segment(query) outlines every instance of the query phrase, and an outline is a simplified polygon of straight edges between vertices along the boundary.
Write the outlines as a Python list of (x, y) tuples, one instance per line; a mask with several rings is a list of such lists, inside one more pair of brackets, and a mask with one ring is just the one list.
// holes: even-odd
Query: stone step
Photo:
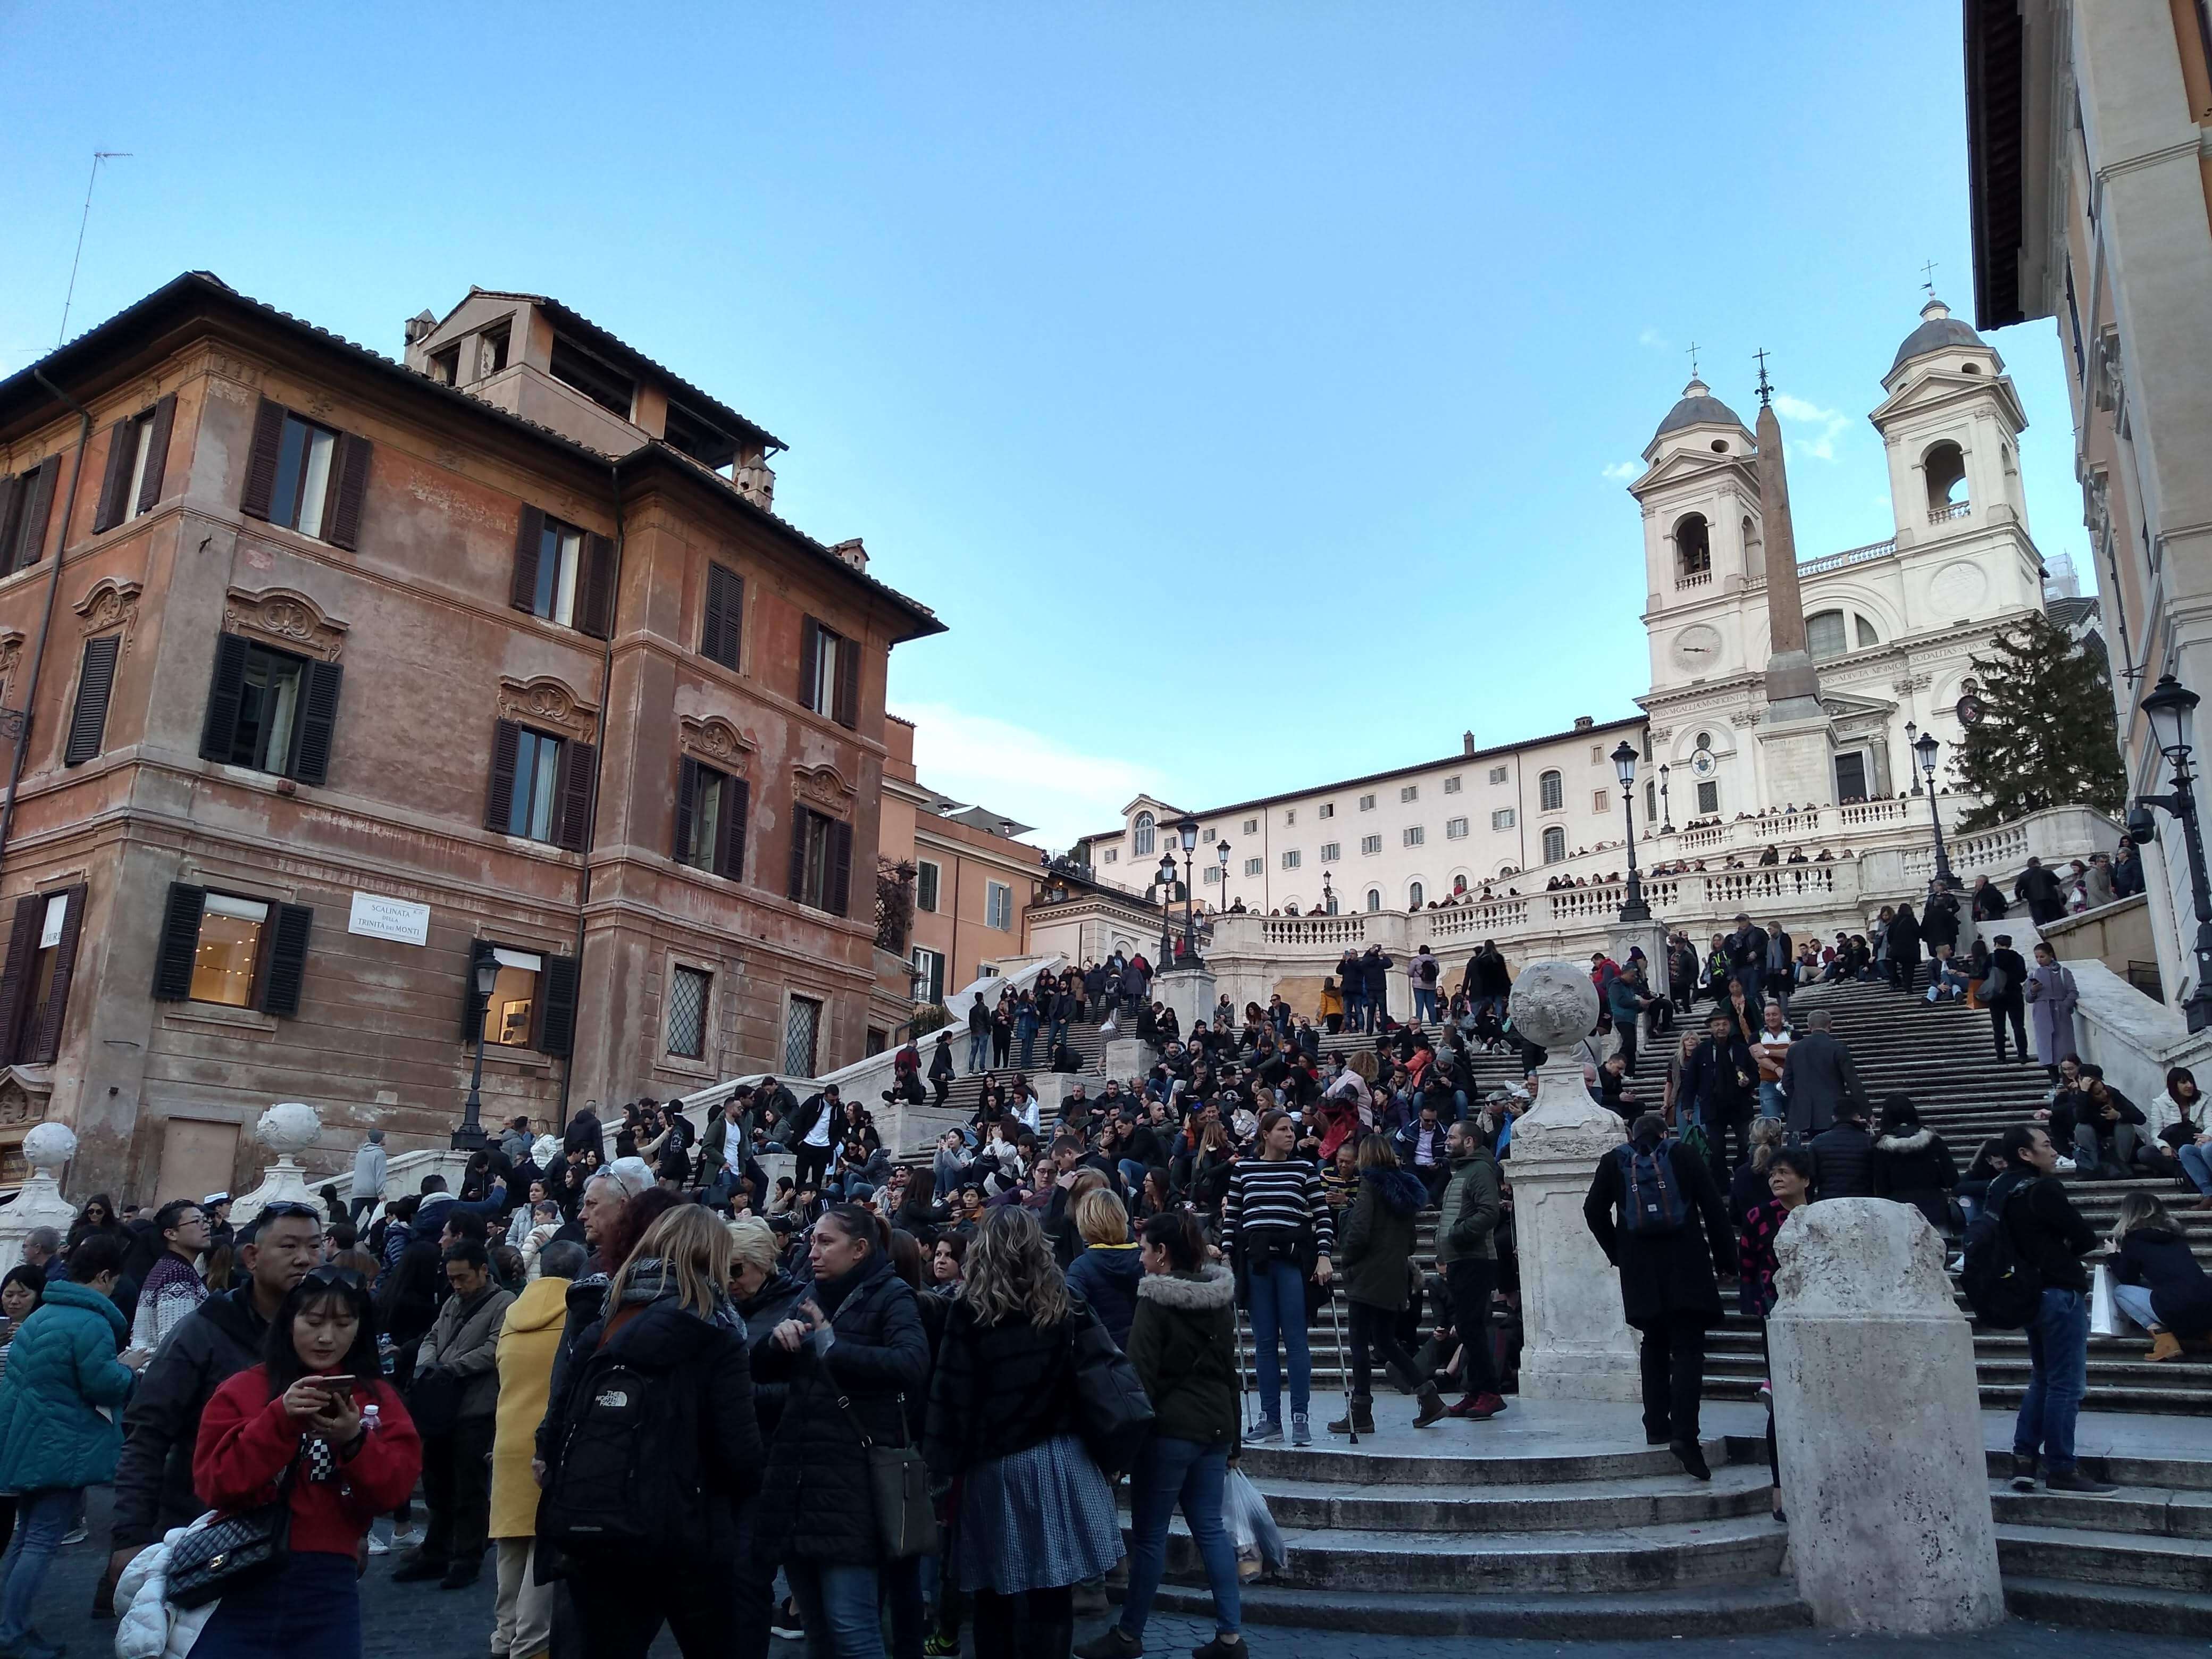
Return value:
[[(2212, 1492), (2212, 1445), (2202, 1444), (2202, 1437), (2177, 1434), (2172, 1455), (2082, 1455), (2080, 1467), (2094, 1479), (2127, 1487), (2164, 1490), (2191, 1494)], [(1988, 1453), (1988, 1471), (1992, 1480), (2007, 1480), (2012, 1472), (2009, 1450), (1992, 1449)], [(2068, 1502), (2094, 1502), (2090, 1499), (2069, 1498)]]
[(2200, 1538), (2165, 1536), (2063, 1526), (2040, 1526), (2000, 1522), (1996, 1530), (2001, 1569), (2008, 1575), (2073, 1580), (2093, 1584), (2175, 1591), (2212, 1598), (2212, 1553)]
[(2108, 1585), (2045, 1576), (2008, 1571), (2002, 1578), (2007, 1610), (2018, 1619), (2089, 1630), (2166, 1636), (2212, 1638), (2212, 1595), (2131, 1585)]
[(2087, 1496), (2044, 1492), (2023, 1493), (2014, 1491), (2007, 1479), (1991, 1478), (1992, 1513), (1998, 1522), (2025, 1527), (2076, 1528), (2109, 1533), (2212, 1540), (2212, 1492), (2152, 1486), (2125, 1486), (2110, 1496)]
[(1369, 1532), (1495, 1533), (1569, 1530), (1591, 1532), (1764, 1515), (1771, 1503), (1767, 1474), (1763, 1466), (1732, 1465), (1716, 1468), (1711, 1483), (1698, 1482), (1676, 1469), (1630, 1480), (1589, 1480), (1504, 1484), (1463, 1491), (1383, 1481), (1356, 1486), (1346, 1482), (1255, 1478), (1279, 1527)]
[[(1644, 1638), (1711, 1638), (1808, 1628), (1813, 1616), (1789, 1581), (1772, 1577), (1684, 1589), (1659, 1588), (1627, 1594), (1427, 1595), (1367, 1589), (1310, 1590), (1264, 1582), (1246, 1583), (1242, 1589), (1242, 1615), (1247, 1625), (1282, 1626), (1310, 1630), (1405, 1638), (1434, 1637), (1618, 1641), (1629, 1632)], [(1211, 1596), (1200, 1583), (1196, 1588), (1182, 1582), (1163, 1584), (1155, 1607), (1200, 1619), (1211, 1613)]]
[[(1686, 1480), (1671, 1453), (1663, 1446), (1583, 1452), (1512, 1450), (1486, 1447), (1480, 1440), (1485, 1424), (1455, 1425), (1449, 1435), (1390, 1437), (1410, 1449), (1381, 1451), (1368, 1439), (1356, 1454), (1341, 1440), (1303, 1449), (1274, 1443), (1243, 1446), (1241, 1468), (1256, 1482), (1265, 1480), (1350, 1486), (1389, 1485), (1401, 1490), (1436, 1486), (1482, 1490), (1589, 1482), (1621, 1483), (1655, 1477)], [(1716, 1470), (1730, 1457), (1729, 1443), (1717, 1435), (1703, 1439), (1705, 1454)]]

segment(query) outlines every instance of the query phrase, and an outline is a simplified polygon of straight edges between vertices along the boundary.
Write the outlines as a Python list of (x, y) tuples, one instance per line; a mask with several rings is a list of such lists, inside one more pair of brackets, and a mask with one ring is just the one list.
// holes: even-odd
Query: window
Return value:
[(1334, 842), (1322, 843), (1320, 851), (1320, 859), (1324, 864), (1337, 861), (1340, 859), (1340, 844)]
[(793, 804), (790, 864), (787, 895), (792, 901), (837, 915), (847, 915), (849, 896), (853, 831), (850, 824), (810, 808)]
[(1562, 775), (1558, 770), (1547, 770), (1540, 775), (1540, 811), (1562, 811), (1564, 805), (1564, 786)]
[(1424, 884), (1419, 880), (1409, 883), (1407, 905), (1408, 911), (1419, 910), (1423, 908), (1425, 898)]
[(85, 641), (73, 712), (64, 753), (64, 765), (78, 765), (99, 755), (104, 744), (104, 727), (120, 643), (120, 635), (108, 634)]
[(1010, 884), (995, 881), (988, 881), (986, 888), (986, 925), (993, 928), (1003, 931), (1011, 930), (1012, 924), (1012, 890)]
[(240, 504), (241, 513), (349, 550), (356, 546), (372, 447), (363, 439), (341, 434), (303, 418), (265, 398), (258, 405)]
[(1284, 815), (1284, 820), (1285, 826), (1294, 825), (1296, 822), (1296, 809), (1286, 809)]
[(1694, 749), (1709, 750), (1711, 745), (1711, 739), (1709, 732), (1700, 730), (1695, 734)]
[(1692, 513), (1678, 521), (1674, 532), (1678, 581), (1709, 574), (1711, 568), (1709, 530), (1706, 520), (1702, 514)]
[(1601, 789), (1592, 792), (1592, 814), (1602, 816), (1607, 814), (1610, 809), (1610, 799), (1609, 791)]
[(666, 1042), (669, 1055), (694, 1060), (704, 1058), (708, 1010), (712, 976), (702, 970), (680, 965), (674, 968), (671, 975), (667, 1006)]
[(43, 556), (54, 492), (60, 467), (60, 457), (51, 457), (21, 474), (0, 479), (0, 576), (37, 564)]
[(342, 672), (338, 665), (307, 659), (265, 647), (235, 634), (219, 635), (199, 750), (201, 757), (319, 785), (326, 781)]
[(571, 851), (582, 851), (589, 836), (596, 748), (503, 720), (496, 722), (485, 827), (498, 833), (553, 843)]
[(16, 902), (3, 972), (0, 972), (0, 1062), (48, 1064), (56, 1059), (76, 958), (88, 887), (81, 884), (58, 892), (26, 894)]
[(1258, 858), (1249, 858), (1244, 861), (1243, 872), (1248, 878), (1258, 878), (1263, 872), (1263, 860)]
[(1923, 466), (1925, 472), (1928, 501), (1932, 517), (1940, 515), (1946, 507), (1965, 507), (1968, 499), (1963, 451), (1957, 443), (1947, 441), (1933, 446), (1923, 457)]
[(856, 643), (808, 617), (803, 628), (800, 684), (801, 704), (849, 728), (856, 728), (858, 715), (860, 656)]
[(1149, 811), (1139, 812), (1134, 821), (1133, 839), (1133, 855), (1139, 858), (1151, 856), (1156, 849), (1156, 819)]
[(155, 1000), (205, 1002), (289, 1017), (298, 1013), (313, 916), (312, 908), (209, 890), (198, 886), (173, 883), (169, 889), (161, 935), (155, 956)]
[(1717, 781), (1700, 781), (1697, 787), (1698, 811), (1701, 816), (1717, 814), (1720, 810)]
[(939, 910), (941, 875), (941, 866), (931, 860), (917, 860), (915, 902), (917, 911), (934, 914)]
[(1878, 632), (1864, 616), (1855, 615), (1854, 619), (1856, 632), (1856, 644), (1859, 648), (1866, 648), (1880, 644)]
[(428, 376), (437, 384), (452, 387), (459, 383), (461, 344), (458, 341), (442, 350), (427, 356)]
[(1418, 786), (1405, 786), (1401, 787), (1398, 797), (1402, 804), (1416, 801), (1419, 794)]
[(1808, 617), (1806, 623), (1808, 652), (1816, 661), (1841, 654), (1847, 649), (1844, 614), (1840, 610), (1829, 610)]
[(579, 392), (625, 421), (631, 417), (635, 385), (629, 376), (557, 337), (552, 345), (548, 369), (554, 378)]
[(1108, 864), (1118, 862), (1118, 848), (1110, 847), (1104, 849), (1102, 862)]
[(1358, 809), (1363, 811), (1374, 810), (1376, 798), (1373, 793), (1362, 794), (1358, 799)]
[(1490, 817), (1493, 831), (1506, 831), (1516, 828), (1516, 816), (1515, 808), (1508, 807), (1494, 810)]
[(612, 540), (550, 517), (536, 507), (525, 506), (520, 514), (510, 596), (512, 607), (597, 639), (608, 638), (611, 622), (614, 557)]
[(94, 528), (95, 534), (149, 511), (161, 497), (176, 401), (173, 395), (160, 399), (150, 410), (116, 422), (110, 431), (106, 475), (94, 514)]
[(1382, 837), (1378, 834), (1362, 836), (1360, 849), (1363, 855), (1372, 855), (1378, 854), (1382, 849)]
[[(1255, 817), (1243, 820), (1242, 831), (1246, 836), (1256, 835), (1259, 830), (1259, 820)], [(1144, 850), (1150, 851), (1149, 848)]]
[(1559, 861), (1565, 857), (1565, 831), (1560, 826), (1553, 826), (1545, 830), (1542, 838), (1542, 855), (1546, 863)]
[(1647, 826), (1658, 821), (1659, 817), (1657, 788), (1656, 781), (1647, 781), (1644, 786)]
[(1302, 864), (1302, 854), (1300, 850), (1286, 850), (1280, 854), (1281, 868), (1286, 871), (1299, 869)]
[(1401, 830), (1401, 845), (1408, 848), (1422, 845), (1425, 842), (1425, 826), (1409, 826)]
[(1203, 884), (1219, 884), (1223, 872), (1218, 865), (1208, 864), (1203, 867), (1202, 878)]
[(915, 945), (912, 953), (915, 978), (914, 995), (917, 1001), (933, 1006), (944, 1002), (946, 960), (944, 953)]
[(1446, 793), (1462, 793), (1462, 779), (1458, 774), (1446, 778), (1443, 781), (1443, 791)]
[(1507, 782), (1509, 775), (1508, 768), (1503, 765), (1492, 767), (1488, 771), (1487, 781), (1489, 784), (1494, 786), (1502, 785)]
[(1865, 753), (1862, 750), (1836, 755), (1834, 758), (1837, 798), (1840, 803), (1866, 799), (1868, 791), (1868, 778)]
[(791, 998), (786, 1022), (784, 1052), (784, 1072), (788, 1075), (811, 1079), (815, 1074), (823, 1004), (817, 1000), (794, 995)]
[(477, 378), (501, 372), (507, 367), (511, 331), (510, 325), (503, 325), (483, 331), (479, 338)]
[(700, 654), (732, 670), (738, 669), (744, 586), (742, 579), (721, 564), (708, 563)]
[(1382, 894), (1378, 888), (1370, 888), (1366, 892), (1364, 897), (1364, 908), (1369, 912), (1379, 912), (1382, 907)]
[(1322, 819), (1330, 819), (1334, 817), (1335, 810), (1334, 803), (1324, 803), (1317, 808), (1317, 817)]
[(678, 863), (730, 879), (742, 879), (749, 805), (748, 782), (685, 757), (680, 762), (673, 838), (673, 855)]
[(1464, 817), (1448, 819), (1445, 828), (1447, 839), (1462, 839), (1467, 837), (1469, 832), (1469, 820)]

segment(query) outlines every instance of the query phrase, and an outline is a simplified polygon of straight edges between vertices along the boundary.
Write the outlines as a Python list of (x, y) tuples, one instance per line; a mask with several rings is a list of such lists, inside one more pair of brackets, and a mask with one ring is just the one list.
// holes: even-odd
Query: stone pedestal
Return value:
[(1833, 802), (1835, 793), (1833, 760), (1835, 740), (1832, 722), (1815, 700), (1802, 698), (1769, 707), (1756, 734), (1761, 754), (1765, 799), (1778, 806), (1786, 802), (1821, 805)]
[(1521, 1276), (1524, 1340), (1520, 1376), (1522, 1394), (1529, 1399), (1632, 1401), (1641, 1399), (1637, 1341), (1624, 1321), (1618, 1277), (1589, 1231), (1581, 1211), (1599, 1159), (1625, 1138), (1620, 1119), (1589, 1097), (1574, 1046), (1597, 1022), (1597, 998), (1584, 966), (1553, 958), (1528, 964), (1516, 982), (1510, 1006), (1515, 1028), (1553, 1055), (1537, 1074), (1535, 1104), (1514, 1126), (1509, 1165)]
[(74, 1155), (78, 1142), (75, 1132), (64, 1123), (46, 1122), (33, 1127), (25, 1137), (21, 1149), (31, 1172), (13, 1200), (0, 1210), (0, 1274), (21, 1262), (23, 1238), (39, 1227), (52, 1227), (65, 1237), (76, 1212), (58, 1190), (58, 1174)]
[(322, 1212), (321, 1200), (311, 1188), (295, 1155), (320, 1140), (321, 1127), (319, 1114), (308, 1103), (279, 1103), (263, 1112), (253, 1132), (256, 1140), (276, 1156), (276, 1161), (266, 1168), (259, 1185), (234, 1200), (229, 1217), (234, 1228), (242, 1228), (270, 1204), (283, 1201), (306, 1203)]
[(1212, 970), (1201, 964), (1170, 968), (1157, 975), (1153, 984), (1153, 995), (1176, 1016), (1178, 1031), (1187, 1040), (1198, 1021), (1212, 1019), (1217, 996), (1217, 980)]
[(1768, 1324), (1779, 1469), (1799, 1590), (1823, 1627), (1915, 1633), (1966, 1631), (1996, 1625), (2005, 1618), (1990, 1505), (1972, 1334), (1944, 1273), (1942, 1242), (1916, 1208), (1877, 1199), (1826, 1200), (1793, 1213), (1778, 1237), (1778, 1303)]
[(1103, 1054), (1104, 1077), (1127, 1082), (1132, 1079), (1142, 1079), (1158, 1060), (1157, 1052), (1152, 1046), (1133, 1036), (1115, 1036), (1104, 1044)]

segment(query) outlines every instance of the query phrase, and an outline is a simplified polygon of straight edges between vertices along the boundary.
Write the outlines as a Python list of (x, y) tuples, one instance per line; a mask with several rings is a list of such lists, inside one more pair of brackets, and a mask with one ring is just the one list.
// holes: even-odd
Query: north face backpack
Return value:
[(1983, 1205), (1966, 1232), (1960, 1285), (1978, 1322), (1995, 1329), (2020, 1329), (2028, 1324), (2039, 1311), (2043, 1285), (2039, 1270), (2019, 1255), (2003, 1212), (2023, 1188), (2016, 1186), (1996, 1206)]
[(699, 1548), (707, 1535), (706, 1500), (697, 1477), (700, 1462), (697, 1390), (677, 1374), (599, 1355), (593, 1355), (568, 1401), (537, 1520), (537, 1535), (558, 1546), (640, 1553)]
[(1668, 1142), (1661, 1140), (1647, 1149), (1632, 1142), (1617, 1148), (1623, 1182), (1621, 1212), (1623, 1231), (1644, 1237), (1678, 1232), (1687, 1223), (1688, 1207)]

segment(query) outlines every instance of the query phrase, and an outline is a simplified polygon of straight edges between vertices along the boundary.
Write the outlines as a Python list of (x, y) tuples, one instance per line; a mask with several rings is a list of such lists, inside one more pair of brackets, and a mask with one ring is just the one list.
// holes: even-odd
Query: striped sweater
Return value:
[(1294, 1158), (1275, 1161), (1247, 1158), (1240, 1160), (1231, 1172), (1222, 1216), (1222, 1237), (1232, 1250), (1240, 1248), (1244, 1230), (1270, 1228), (1294, 1231), (1311, 1228), (1316, 1254), (1328, 1255), (1334, 1245), (1332, 1219), (1321, 1174), (1312, 1163)]

